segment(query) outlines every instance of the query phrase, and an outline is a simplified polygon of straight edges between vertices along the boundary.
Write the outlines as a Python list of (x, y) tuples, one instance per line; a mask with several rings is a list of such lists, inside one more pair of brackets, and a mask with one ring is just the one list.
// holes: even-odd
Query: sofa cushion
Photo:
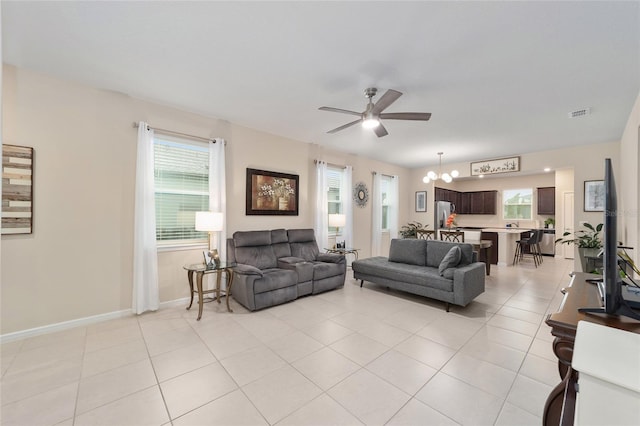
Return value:
[(237, 249), (237, 247), (260, 246), (269, 245), (272, 243), (271, 238), (271, 231), (236, 231), (233, 235), (234, 244)]
[(345, 273), (345, 264), (333, 263), (313, 262), (313, 280), (319, 280), (324, 279), (329, 277), (338, 276)]
[(440, 276), (437, 268), (414, 265), (404, 263), (392, 262), (381, 256), (362, 259), (353, 262), (352, 266), (354, 273), (371, 276), (378, 277), (403, 283), (419, 285), (449, 292), (453, 291), (453, 281)]
[(438, 269), (440, 276), (444, 276), (444, 271), (447, 269), (456, 267), (460, 263), (461, 255), (461, 249), (457, 246), (453, 246), (444, 257), (440, 263)]
[(285, 229), (278, 229), (274, 230), (271, 230), (271, 239), (275, 255), (279, 259), (285, 257), (290, 257), (291, 255), (290, 245), (289, 245), (287, 233)]
[(313, 229), (291, 229), (287, 231), (291, 252), (291, 256), (302, 258), (307, 261), (315, 261), (319, 253), (319, 248), (318, 248)]
[(438, 268), (444, 256), (448, 253), (452, 246), (459, 246), (461, 250), (461, 257), (459, 265), (463, 266), (473, 262), (473, 247), (471, 244), (463, 243), (455, 243), (436, 240), (426, 240), (427, 248), (427, 266)]
[(389, 261), (421, 266), (426, 266), (426, 240), (416, 239), (392, 239), (389, 254)]

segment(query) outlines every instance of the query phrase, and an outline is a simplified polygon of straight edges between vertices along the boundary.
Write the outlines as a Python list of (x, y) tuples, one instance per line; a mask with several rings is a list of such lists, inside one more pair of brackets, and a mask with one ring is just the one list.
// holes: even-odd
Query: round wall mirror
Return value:
[(367, 203), (369, 196), (369, 192), (364, 182), (358, 182), (354, 187), (353, 193), (353, 197), (355, 202), (358, 207), (365, 207)]

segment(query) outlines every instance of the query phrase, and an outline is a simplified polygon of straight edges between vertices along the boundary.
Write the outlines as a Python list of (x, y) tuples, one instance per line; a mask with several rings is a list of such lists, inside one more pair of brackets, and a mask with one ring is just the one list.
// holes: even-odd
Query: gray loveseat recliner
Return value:
[[(462, 243), (453, 243), (434, 240), (408, 239), (392, 239), (390, 247), (389, 257), (375, 257), (358, 260), (352, 263), (354, 278), (361, 280), (361, 287), (365, 280), (399, 290), (428, 297), (446, 302), (446, 310), (449, 311), (449, 304), (465, 306), (485, 290), (485, 264), (476, 261), (477, 254), (473, 250), (473, 245)], [(459, 247), (459, 249), (450, 250), (454, 247)]]
[(238, 263), (234, 268), (234, 279), (231, 291), (234, 299), (251, 311), (257, 310), (291, 301), (301, 296), (323, 292), (343, 286), (346, 278), (346, 263), (344, 255), (320, 253), (315, 238), (313, 229), (278, 230), (250, 231), (239, 231), (234, 233), (232, 238), (227, 240), (227, 262)]

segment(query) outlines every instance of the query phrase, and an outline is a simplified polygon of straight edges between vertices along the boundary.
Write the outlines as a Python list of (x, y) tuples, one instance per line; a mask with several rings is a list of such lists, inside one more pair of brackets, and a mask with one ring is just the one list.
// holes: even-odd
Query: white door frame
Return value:
[[(564, 232), (569, 232), (573, 234), (575, 228), (574, 225), (574, 191), (565, 191), (563, 194), (563, 228), (561, 231), (561, 235), (555, 237), (560, 238)], [(563, 250), (563, 257), (567, 259), (574, 259), (575, 255), (574, 256), (575, 250), (574, 244), (562, 244)]]

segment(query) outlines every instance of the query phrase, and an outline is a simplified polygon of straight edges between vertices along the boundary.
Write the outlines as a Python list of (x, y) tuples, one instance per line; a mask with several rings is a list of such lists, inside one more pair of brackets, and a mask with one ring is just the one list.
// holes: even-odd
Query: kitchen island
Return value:
[(521, 233), (531, 231), (531, 229), (523, 228), (482, 228), (482, 233), (497, 233), (498, 237), (497, 251), (498, 253), (498, 265), (504, 266), (513, 265), (513, 259), (517, 243), (515, 242), (520, 239)]

